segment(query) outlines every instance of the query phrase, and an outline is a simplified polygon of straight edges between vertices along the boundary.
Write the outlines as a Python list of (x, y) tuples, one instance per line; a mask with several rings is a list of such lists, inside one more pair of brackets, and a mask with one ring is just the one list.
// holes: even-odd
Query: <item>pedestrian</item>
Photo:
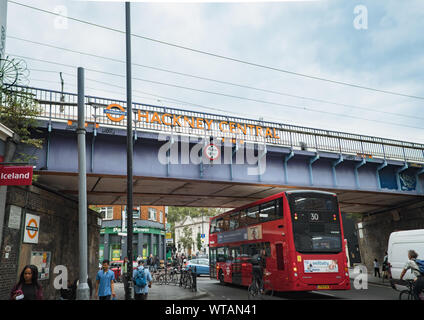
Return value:
[(151, 271), (153, 263), (153, 256), (154, 255), (150, 254), (147, 260), (147, 265), (150, 271)]
[(43, 292), (41, 284), (38, 281), (38, 268), (33, 265), (26, 265), (23, 269), (20, 275), (19, 281), (13, 288), (10, 296), (10, 300), (43, 300)]
[(386, 250), (382, 265), (382, 272), (383, 280), (384, 282), (384, 278), (389, 278), (389, 269), (388, 254)]
[(379, 264), (377, 259), (375, 259), (374, 262), (374, 276), (376, 277), (378, 273), (378, 275), (379, 279), (380, 277), (380, 273)]
[(412, 274), (414, 283), (413, 284), (413, 293), (415, 297), (416, 300), (421, 300), (420, 295), (420, 294), (424, 289), (424, 275), (420, 270), (419, 266), (417, 265), (417, 261), (418, 255), (416, 251), (412, 250), (408, 250), (408, 261), (405, 265), (403, 270), (402, 271), (400, 276), (400, 280), (403, 280), (403, 278), (408, 270), (410, 269)]
[(156, 273), (157, 270), (160, 266), (160, 260), (158, 255), (156, 255), (154, 259), (154, 269)]
[(137, 262), (138, 263), (141, 259), (142, 261), (142, 258), (139, 254), (136, 260)]
[(115, 276), (113, 271), (109, 270), (109, 260), (103, 260), (102, 265), (102, 270), (98, 271), (96, 278), (96, 294), (100, 300), (110, 300), (112, 295), (114, 299), (116, 296), (114, 286)]
[[(138, 267), (137, 269), (133, 271), (134, 292), (134, 296), (135, 300), (147, 300), (148, 296), (148, 291), (152, 284), (152, 277), (150, 272), (149, 269), (144, 267), (144, 262), (145, 261), (141, 260), (138, 263)], [(137, 278), (143, 278), (144, 286), (143, 284), (139, 285), (137, 283)]]

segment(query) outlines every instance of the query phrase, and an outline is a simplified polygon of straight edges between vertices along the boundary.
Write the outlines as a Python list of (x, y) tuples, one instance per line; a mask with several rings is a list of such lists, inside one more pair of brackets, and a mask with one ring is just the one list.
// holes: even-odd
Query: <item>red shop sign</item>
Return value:
[(31, 166), (0, 166), (0, 185), (32, 185), (33, 167)]

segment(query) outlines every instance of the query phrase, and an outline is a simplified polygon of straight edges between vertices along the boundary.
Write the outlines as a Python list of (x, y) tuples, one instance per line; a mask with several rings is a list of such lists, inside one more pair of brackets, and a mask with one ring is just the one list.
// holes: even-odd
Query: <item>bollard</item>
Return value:
[(197, 292), (197, 268), (198, 267), (194, 266), (194, 272), (192, 271), (193, 282), (192, 283), (192, 290), (193, 292)]

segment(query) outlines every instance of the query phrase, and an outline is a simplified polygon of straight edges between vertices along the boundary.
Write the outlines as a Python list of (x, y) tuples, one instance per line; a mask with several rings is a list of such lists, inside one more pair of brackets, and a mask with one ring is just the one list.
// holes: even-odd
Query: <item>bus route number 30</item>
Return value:
[(310, 220), (313, 221), (319, 221), (319, 214), (317, 213), (310, 213)]

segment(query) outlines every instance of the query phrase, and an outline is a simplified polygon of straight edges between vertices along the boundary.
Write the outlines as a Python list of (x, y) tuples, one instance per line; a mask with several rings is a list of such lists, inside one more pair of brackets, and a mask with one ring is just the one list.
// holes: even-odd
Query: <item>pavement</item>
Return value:
[[(203, 298), (209, 295), (207, 292), (203, 290), (198, 288), (196, 292), (178, 286), (172, 285), (160, 285), (153, 283), (151, 288), (149, 288), (148, 299), (151, 300), (193, 300)], [(125, 300), (125, 296), (124, 287), (123, 283), (115, 283), (115, 289), (117, 297), (116, 296), (117, 300)]]

